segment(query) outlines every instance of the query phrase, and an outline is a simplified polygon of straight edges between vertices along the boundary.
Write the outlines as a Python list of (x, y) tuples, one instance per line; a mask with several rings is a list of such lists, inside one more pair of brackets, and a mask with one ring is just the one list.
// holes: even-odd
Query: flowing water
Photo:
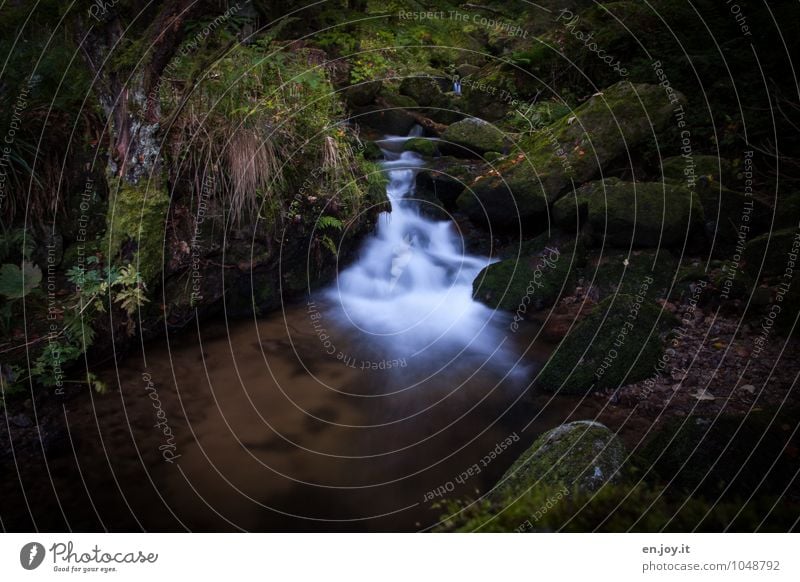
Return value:
[[(58, 497), (59, 504), (40, 502), (50, 522), (40, 520), (36, 525), (59, 530), (64, 522), (77, 529), (145, 529), (358, 531), (423, 529), (435, 524), (442, 510), (431, 508), (432, 491), (446, 491), (449, 497), (477, 496), (494, 482), (538, 433), (565, 420), (573, 403), (554, 406), (527, 393), (528, 383), (549, 348), (531, 343), (534, 326), (510, 333), (507, 318), (472, 300), (472, 281), (491, 260), (467, 254), (455, 222), (426, 219), (413, 195), (414, 176), (423, 163), (414, 153), (400, 153), (403, 137), (383, 140), (392, 212), (381, 215), (374, 235), (365, 243), (360, 256), (329, 289), (269, 317), (247, 322), (199, 321), (195, 331), (146, 345), (142, 354), (129, 356), (101, 375), (113, 389), (110, 395), (64, 409), (74, 450), (50, 461), (50, 474), (69, 476), (50, 486), (48, 478), (31, 479), (26, 488), (42, 488), (40, 499)], [(163, 426), (175, 437), (168, 442)], [(164, 461), (165, 449), (175, 460)]]

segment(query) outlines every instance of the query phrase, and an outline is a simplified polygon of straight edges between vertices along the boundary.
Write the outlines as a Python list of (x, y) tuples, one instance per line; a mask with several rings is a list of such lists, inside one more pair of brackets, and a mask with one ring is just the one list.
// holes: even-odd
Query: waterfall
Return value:
[(494, 362), (500, 352), (507, 356), (500, 321), (506, 318), (472, 299), (472, 281), (492, 260), (467, 254), (464, 243), (452, 221), (434, 220), (422, 214), (414, 195), (415, 176), (424, 165), (423, 159), (415, 153), (401, 151), (403, 142), (422, 133), (417, 126), (408, 137), (389, 136), (379, 142), (385, 157), (382, 167), (388, 178), (387, 193), (392, 210), (379, 215), (376, 231), (366, 242), (358, 260), (339, 275), (336, 285), (327, 291), (326, 296), (340, 308), (340, 319), (391, 352), (393, 357), (411, 357), (424, 353), (429, 356), (466, 353), (490, 356)]

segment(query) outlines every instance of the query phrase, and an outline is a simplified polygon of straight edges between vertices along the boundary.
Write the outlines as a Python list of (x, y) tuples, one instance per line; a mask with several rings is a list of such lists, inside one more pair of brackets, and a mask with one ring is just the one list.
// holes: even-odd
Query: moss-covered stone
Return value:
[(502, 151), (508, 148), (508, 144), (503, 132), (490, 123), (478, 118), (468, 118), (448, 126), (442, 135), (441, 149), (446, 152), (459, 157), (478, 157), (489, 151)]
[(362, 107), (373, 103), (375, 99), (382, 89), (382, 80), (373, 80), (360, 83), (347, 87), (344, 91), (344, 95), (347, 103), (352, 107)]
[(540, 436), (526, 452), (521, 455), (503, 476), (491, 495), (492, 499), (502, 503), (510, 504), (518, 497), (537, 487), (553, 485), (566, 486), (569, 491), (597, 491), (603, 484), (616, 482), (626, 455), (625, 447), (617, 436), (602, 424), (592, 421), (576, 421), (556, 427)]
[(438, 153), (437, 143), (433, 140), (422, 138), (413, 138), (406, 141), (403, 146), (403, 150), (414, 152), (426, 157), (435, 157)]
[(162, 272), (164, 260), (163, 246), (169, 202), (169, 195), (166, 188), (156, 186), (154, 182), (134, 184), (124, 180), (109, 179), (110, 200), (107, 217), (105, 238), (102, 245), (103, 252), (111, 252), (110, 261), (119, 255), (123, 261), (133, 263), (146, 283), (151, 284)]
[[(575, 110), (574, 115), (565, 117), (535, 132), (521, 144), (524, 154), (509, 157), (494, 170), (486, 173), (473, 187), (472, 191), (465, 191), (458, 204), (473, 220), (500, 228), (514, 227), (520, 220), (545, 220), (549, 204), (559, 199), (574, 184), (589, 180), (609, 163), (645, 141), (651, 142), (671, 117), (674, 106), (667, 98), (662, 87), (642, 84), (634, 85), (624, 80), (595, 96)], [(686, 100), (678, 94), (679, 100)]]
[(697, 417), (670, 421), (655, 431), (636, 456), (636, 463), (649, 473), (648, 478), (668, 483), (668, 488), (677, 492), (709, 497), (718, 500), (725, 498), (747, 498), (757, 489), (761, 495), (782, 494), (795, 478), (797, 467), (796, 451), (800, 440), (792, 430), (797, 424), (797, 409), (777, 412), (754, 411), (745, 416), (727, 415), (706, 419)]
[(371, 141), (366, 141), (364, 144), (363, 155), (364, 159), (368, 161), (372, 161), (379, 160), (383, 158), (383, 153), (379, 146), (375, 142)]
[(412, 98), (419, 106), (427, 106), (431, 104), (437, 95), (441, 94), (440, 84), (438, 80), (428, 75), (408, 77), (401, 82), (399, 88), (400, 94)]
[(540, 309), (554, 305), (561, 294), (568, 294), (573, 291), (577, 267), (583, 264), (583, 250), (581, 246), (572, 243), (560, 247), (556, 245), (543, 247), (537, 254), (506, 259), (488, 266), (481, 271), (473, 283), (473, 297), (492, 308), (525, 314), (530, 309)]
[[(749, 241), (746, 246), (743, 254), (747, 270), (753, 277), (762, 276), (771, 276), (783, 274), (790, 258), (797, 262), (797, 254), (800, 247), (800, 228), (788, 228), (764, 234)], [(794, 253), (794, 257), (790, 257), (790, 253)]]
[(462, 111), (461, 102), (458, 97), (451, 93), (440, 93), (433, 96), (429, 105), (421, 110), (422, 114), (439, 123), (449, 125), (462, 120), (467, 116)]
[(416, 118), (406, 109), (418, 109), (418, 105), (412, 98), (395, 93), (383, 87), (374, 104), (363, 107), (353, 108), (353, 120), (357, 123), (367, 125), (382, 133), (396, 135), (407, 135), (411, 129), (417, 122)]
[(442, 156), (431, 161), (426, 168), (422, 169), (417, 173), (415, 185), (417, 194), (435, 196), (449, 208), (454, 207), (456, 200), (466, 187), (473, 183), (477, 176), (485, 171), (486, 165), (478, 161), (458, 159), (450, 156)]
[(702, 207), (687, 188), (671, 183), (632, 183), (610, 178), (605, 180), (589, 183), (578, 189), (574, 195), (568, 195), (556, 202), (553, 208), (553, 218), (556, 224), (566, 229), (581, 225), (587, 225), (593, 238), (598, 243), (621, 247), (655, 247), (683, 245), (692, 234), (701, 228), (703, 221)]
[(653, 375), (655, 366), (663, 351), (662, 335), (674, 321), (672, 316), (644, 297), (643, 292), (636, 295), (617, 294), (604, 300), (583, 320), (578, 323), (561, 342), (543, 368), (537, 382), (546, 391), (568, 394), (585, 394), (594, 390), (611, 389), (641, 380)]
[(642, 283), (646, 280), (651, 280), (644, 292), (644, 296), (651, 300), (665, 298), (673, 285), (678, 271), (678, 260), (664, 248), (653, 251), (645, 250), (630, 252), (609, 250), (589, 252), (587, 260), (588, 264), (584, 272), (584, 284), (597, 288), (601, 298), (620, 293), (633, 295), (642, 290)]

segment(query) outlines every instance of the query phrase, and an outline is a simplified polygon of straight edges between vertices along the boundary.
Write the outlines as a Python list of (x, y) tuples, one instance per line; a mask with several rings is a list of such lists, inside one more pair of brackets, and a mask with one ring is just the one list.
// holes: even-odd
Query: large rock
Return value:
[(488, 152), (501, 152), (508, 149), (508, 143), (502, 131), (490, 123), (478, 118), (467, 118), (449, 126), (442, 135), (442, 142), (440, 147), (442, 151), (458, 157), (474, 158), (479, 157)]
[(421, 106), (430, 106), (437, 96), (441, 94), (440, 83), (436, 78), (426, 75), (421, 76), (407, 77), (401, 83), (399, 89), (400, 94), (410, 97)]
[(553, 208), (553, 219), (556, 224), (567, 229), (587, 225), (592, 236), (598, 243), (626, 248), (632, 244), (638, 247), (680, 246), (703, 227), (703, 209), (688, 189), (673, 183), (642, 182), (636, 183), (624, 182), (614, 178), (588, 183), (577, 190), (574, 195), (568, 195), (556, 202)]
[(626, 450), (620, 439), (610, 430), (598, 422), (585, 420), (573, 422), (559, 426), (541, 435), (531, 446), (506, 472), (490, 495), (493, 501), (511, 503), (518, 497), (535, 488), (545, 486), (565, 486), (571, 492), (577, 489), (583, 491), (597, 491), (603, 484), (616, 482), (626, 455)]
[(800, 230), (796, 227), (779, 230), (756, 237), (747, 243), (743, 255), (748, 273), (755, 277), (762, 276), (774, 276), (784, 274), (787, 268), (793, 266), (794, 272), (797, 272), (798, 253), (800, 253)]
[(641, 291), (641, 285), (646, 276), (653, 279), (644, 294), (648, 298), (655, 301), (676, 293), (680, 283), (679, 262), (670, 252), (664, 249), (651, 250), (646, 249), (629, 252), (625, 250), (594, 249), (587, 254), (587, 266), (584, 270), (583, 284), (596, 290), (595, 296), (602, 299), (618, 293), (635, 294)]
[(408, 111), (419, 108), (417, 103), (409, 97), (393, 93), (384, 89), (375, 101), (375, 104), (364, 107), (353, 108), (352, 120), (359, 124), (364, 124), (384, 134), (399, 135), (408, 135), (409, 131), (417, 124), (417, 118)]
[(448, 156), (444, 156), (430, 161), (428, 167), (420, 170), (416, 177), (416, 195), (425, 195), (437, 198), (449, 208), (453, 208), (458, 197), (468, 185), (472, 184), (477, 177), (485, 171), (487, 165), (482, 162), (470, 160), (463, 160)]
[(343, 91), (347, 104), (351, 107), (363, 107), (372, 104), (382, 89), (382, 80), (374, 80), (372, 81), (367, 81), (346, 87)]
[(403, 151), (410, 151), (426, 157), (433, 157), (438, 155), (438, 151), (437, 142), (426, 138), (413, 138), (406, 141), (403, 145)]
[[(521, 222), (547, 221), (548, 206), (566, 193), (572, 186), (590, 180), (611, 162), (624, 156), (627, 151), (644, 143), (655, 143), (654, 138), (671, 117), (675, 105), (669, 101), (662, 87), (643, 84), (635, 85), (623, 80), (579, 107), (574, 113), (538, 130), (522, 143), (523, 154), (508, 157), (493, 171), (488, 172), (459, 198), (459, 205), (474, 221), (498, 228), (513, 228)], [(678, 100), (685, 101), (683, 95), (678, 95)]]
[(642, 291), (634, 295), (618, 294), (601, 301), (586, 318), (579, 322), (557, 347), (543, 368), (537, 381), (538, 385), (548, 392), (583, 395), (594, 390), (612, 389), (647, 378), (655, 374), (655, 367), (663, 352), (662, 334), (675, 324), (674, 317), (646, 298), (646, 291), (651, 283), (645, 277), (639, 286)]
[(563, 245), (548, 245), (533, 254), (514, 257), (490, 265), (483, 269), (473, 282), (473, 297), (492, 308), (515, 312), (522, 320), (531, 311), (552, 306), (562, 294), (571, 294), (573, 290), (577, 267), (583, 265), (583, 249), (574, 243)]

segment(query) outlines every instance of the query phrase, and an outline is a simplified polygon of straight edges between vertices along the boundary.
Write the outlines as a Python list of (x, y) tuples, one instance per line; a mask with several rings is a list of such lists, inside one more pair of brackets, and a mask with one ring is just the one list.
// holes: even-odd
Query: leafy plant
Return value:
[(42, 271), (38, 266), (28, 261), (22, 261), (22, 268), (14, 264), (7, 263), (0, 266), (0, 295), (2, 295), (7, 299), (20, 299), (26, 296), (40, 285), (42, 277)]

